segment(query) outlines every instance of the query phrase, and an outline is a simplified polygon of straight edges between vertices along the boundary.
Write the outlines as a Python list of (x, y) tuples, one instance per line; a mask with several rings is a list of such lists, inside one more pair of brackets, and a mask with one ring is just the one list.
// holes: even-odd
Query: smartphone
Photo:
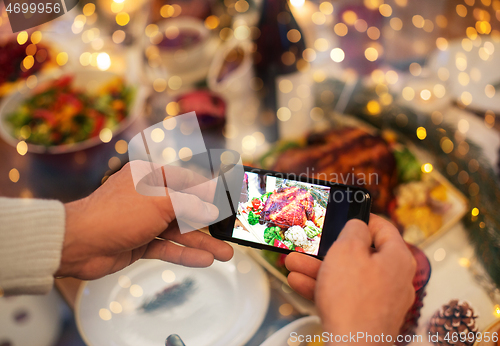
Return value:
[[(360, 219), (368, 224), (372, 197), (366, 189), (310, 178), (303, 175), (288, 174), (244, 166), (241, 175), (229, 177), (220, 172), (217, 184), (216, 199), (227, 198), (233, 214), (229, 217), (209, 226), (210, 234), (216, 238), (259, 249), (265, 249), (283, 253), (300, 252), (322, 259), (347, 222), (352, 219)], [(239, 179), (232, 186), (241, 186), (241, 192), (231, 194), (228, 190), (228, 179)], [(240, 200), (234, 201), (235, 196)]]

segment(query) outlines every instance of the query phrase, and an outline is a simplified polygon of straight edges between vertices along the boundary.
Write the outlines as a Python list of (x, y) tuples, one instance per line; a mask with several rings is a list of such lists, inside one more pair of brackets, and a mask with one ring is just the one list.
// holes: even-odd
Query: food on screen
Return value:
[(237, 238), (263, 244), (267, 244), (276, 247), (316, 255), (318, 254), (330, 188), (325, 186), (316, 185), (272, 176), (262, 175), (246, 171), (242, 188), (233, 235)]

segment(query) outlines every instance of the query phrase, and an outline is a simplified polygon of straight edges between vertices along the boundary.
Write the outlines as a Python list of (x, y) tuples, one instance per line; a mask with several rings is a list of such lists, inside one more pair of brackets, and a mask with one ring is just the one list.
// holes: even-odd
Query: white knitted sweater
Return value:
[(8, 295), (15, 294), (44, 294), (49, 292), (52, 287), (54, 280), (53, 276), (60, 264), (61, 254), (65, 229), (65, 210), (63, 204), (57, 201), (26, 199), (0, 198), (0, 296), (4, 293)]

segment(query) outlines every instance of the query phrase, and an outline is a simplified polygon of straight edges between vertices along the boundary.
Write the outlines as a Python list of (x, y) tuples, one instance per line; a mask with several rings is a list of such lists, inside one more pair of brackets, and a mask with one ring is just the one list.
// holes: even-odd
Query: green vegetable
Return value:
[(260, 158), (259, 162), (261, 167), (265, 169), (269, 169), (273, 164), (276, 160), (278, 156), (289, 149), (303, 147), (305, 143), (300, 143), (300, 141), (280, 141), (275, 145), (266, 153)]
[(289, 240), (284, 240), (283, 242), (289, 249), (293, 251), (294, 249), (295, 251), (295, 244)]
[(260, 197), (260, 199), (262, 202), (266, 202), (266, 201), (268, 198), (273, 192), (268, 192), (264, 194)]
[(255, 214), (251, 211), (249, 212), (248, 221), (250, 225), (256, 225), (259, 221), (259, 216)]
[(276, 227), (267, 227), (264, 232), (264, 238), (265, 242), (271, 245), (273, 245), (274, 241), (274, 239), (279, 239), (277, 240), (283, 241), (283, 237), (281, 235), (281, 230), (279, 227), (275, 226)]
[(304, 230), (308, 238), (311, 239), (315, 237), (321, 233), (321, 229), (315, 226), (311, 225), (308, 225), (304, 227)]
[(394, 150), (393, 153), (396, 161), (398, 177), (398, 181), (402, 183), (407, 182), (420, 180), (421, 174), (421, 164), (413, 154), (406, 146), (402, 150)]

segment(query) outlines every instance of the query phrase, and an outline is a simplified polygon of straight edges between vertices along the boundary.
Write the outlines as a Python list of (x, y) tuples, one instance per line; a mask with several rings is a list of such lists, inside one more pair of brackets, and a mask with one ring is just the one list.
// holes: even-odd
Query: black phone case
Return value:
[[(364, 188), (337, 183), (306, 177), (300, 175), (291, 180), (331, 187), (333, 189), (350, 189), (365, 192), (365, 203), (356, 203), (359, 207), (359, 211), (353, 208), (351, 212), (351, 207), (356, 204), (351, 202), (348, 214), (348, 220), (353, 219), (358, 219), (363, 221), (368, 224), (370, 216), (371, 202), (371, 194)], [(236, 214), (233, 209), (233, 215), (212, 225), (209, 226), (209, 231), (212, 236), (218, 239), (228, 241), (252, 248), (267, 250), (287, 254), (295, 251), (288, 249), (279, 248), (269, 245), (252, 242), (226, 235), (228, 231), (233, 229), (236, 217)], [(244, 166), (244, 171), (281, 177), (287, 176), (287, 174), (268, 170)], [(226, 184), (222, 180), (221, 175), (217, 184), (216, 200), (220, 198), (230, 198), (229, 193), (225, 188)], [(325, 216), (325, 220), (324, 231), (327, 227), (327, 223), (328, 207)], [(323, 256), (308, 254), (307, 255), (321, 259), (323, 259)], [(224, 229), (224, 233), (219, 231)]]

